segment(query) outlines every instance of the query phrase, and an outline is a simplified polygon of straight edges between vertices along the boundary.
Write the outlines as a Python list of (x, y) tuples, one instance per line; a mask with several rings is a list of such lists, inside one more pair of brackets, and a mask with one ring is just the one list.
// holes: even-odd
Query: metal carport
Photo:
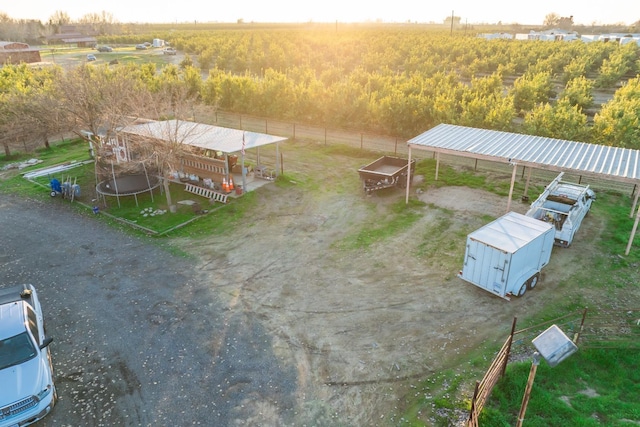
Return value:
[[(634, 184), (634, 197), (630, 215), (633, 216), (640, 192), (636, 188), (640, 181), (640, 150), (615, 147), (529, 135), (446, 124), (440, 124), (408, 141), (408, 162), (411, 163), (412, 149), (432, 151), (436, 156), (436, 180), (438, 173), (440, 153), (514, 165), (511, 183), (507, 211), (510, 207), (517, 167), (520, 166), (558, 172), (569, 171), (602, 179)], [(625, 254), (628, 254), (640, 220), (640, 208), (634, 223)], [(406, 199), (408, 204), (410, 188), (410, 180), (408, 176)], [(529, 184), (530, 173), (525, 186), (525, 195)]]

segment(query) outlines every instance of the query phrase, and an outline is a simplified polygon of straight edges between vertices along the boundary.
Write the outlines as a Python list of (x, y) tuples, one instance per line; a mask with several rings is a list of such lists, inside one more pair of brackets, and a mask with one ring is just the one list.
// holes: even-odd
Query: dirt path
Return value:
[[(322, 176), (323, 182), (338, 182), (339, 176), (348, 177), (341, 186), (306, 192), (295, 186), (285, 189), (270, 184), (260, 192), (259, 210), (250, 215), (246, 224), (230, 236), (206, 237), (183, 247), (199, 257), (201, 273), (232, 312), (241, 311), (260, 320), (273, 335), (275, 353), (295, 365), (298, 373), (298, 404), (310, 419), (328, 426), (333, 416), (347, 425), (376, 425), (383, 416), (393, 415), (402, 395), (420, 379), (451, 365), (457, 358), (487, 340), (503, 340), (514, 316), (525, 316), (528, 307), (540, 305), (553, 296), (554, 282), (570, 273), (575, 250), (561, 252), (551, 264), (563, 266), (561, 270), (550, 265), (540, 288), (522, 298), (507, 302), (463, 282), (455, 276), (462, 258), (466, 233), (486, 223), (486, 215), (497, 217), (506, 212), (506, 199), (486, 192), (459, 187), (426, 190), (418, 197), (426, 203), (420, 220), (409, 229), (365, 250), (340, 250), (338, 242), (388, 215), (387, 206), (405, 197), (399, 189), (381, 195), (365, 196), (360, 189), (356, 171), (359, 159), (331, 155), (331, 171), (321, 169), (323, 162), (305, 161), (309, 147), (285, 147), (288, 158), (288, 173), (305, 177)], [(437, 233), (433, 227), (446, 227), (452, 238), (430, 241), (429, 232)], [(518, 202), (511, 209), (524, 212), (527, 207)]]

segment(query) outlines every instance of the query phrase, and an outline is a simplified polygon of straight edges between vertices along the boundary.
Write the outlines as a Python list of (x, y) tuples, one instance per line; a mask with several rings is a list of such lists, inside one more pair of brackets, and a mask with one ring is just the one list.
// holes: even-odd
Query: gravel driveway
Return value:
[(90, 216), (75, 214), (67, 205), (26, 200), (2, 194), (0, 200), (0, 287), (16, 283), (32, 283), (37, 287), (43, 304), (48, 334), (55, 339), (51, 347), (56, 373), (59, 401), (52, 414), (41, 423), (45, 426), (234, 425), (250, 423), (267, 425), (288, 424), (293, 415), (295, 403), (295, 372), (273, 354), (270, 339), (251, 316), (242, 312), (228, 313), (209, 290), (216, 284), (203, 283), (190, 273), (193, 266), (190, 260), (172, 256), (162, 249), (93, 220)]

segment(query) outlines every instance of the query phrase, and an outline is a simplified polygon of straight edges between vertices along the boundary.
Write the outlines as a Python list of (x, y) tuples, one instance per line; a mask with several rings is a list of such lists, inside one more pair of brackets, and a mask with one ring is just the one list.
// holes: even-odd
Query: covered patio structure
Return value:
[[(170, 160), (171, 178), (177, 181), (190, 182), (204, 187), (224, 191), (224, 184), (231, 182), (242, 186), (242, 191), (249, 191), (254, 178), (276, 179), (280, 168), (279, 143), (288, 138), (180, 120), (168, 120), (166, 121), (154, 121), (126, 126), (118, 131), (118, 139), (123, 140), (129, 151), (132, 150), (127, 141), (153, 140), (177, 146), (179, 154)], [(276, 143), (275, 167), (271, 168), (261, 162), (260, 147)], [(244, 165), (247, 150), (252, 150), (256, 157), (253, 172), (249, 178), (249, 168)], [(130, 151), (129, 156), (135, 156)], [(257, 182), (254, 186), (259, 186)]]
[[(437, 178), (441, 154), (445, 154), (484, 160), (511, 165), (513, 168), (508, 203), (505, 210), (509, 211), (514, 187), (514, 183), (518, 166), (527, 167), (528, 171), (525, 187), (525, 196), (528, 190), (531, 168), (559, 172), (571, 172), (600, 179), (633, 184), (634, 188), (633, 201), (630, 216), (635, 213), (640, 193), (637, 188), (640, 183), (640, 150), (608, 146), (567, 140), (446, 124), (440, 124), (408, 141), (408, 162), (411, 162), (412, 150), (427, 150), (435, 153)], [(625, 254), (629, 253), (640, 219), (640, 209), (638, 209)], [(410, 183), (408, 178), (406, 194), (406, 202), (409, 197)]]

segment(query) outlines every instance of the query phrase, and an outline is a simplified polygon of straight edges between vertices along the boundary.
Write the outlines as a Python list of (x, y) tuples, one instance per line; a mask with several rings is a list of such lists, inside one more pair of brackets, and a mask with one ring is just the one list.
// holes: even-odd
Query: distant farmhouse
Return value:
[(66, 26), (61, 26), (58, 33), (53, 35), (47, 36), (46, 39), (47, 44), (52, 45), (60, 44), (75, 45), (78, 47), (94, 47), (97, 43), (97, 39), (92, 35), (79, 32), (76, 26), (72, 25), (64, 25)]
[(27, 43), (4, 41), (0, 41), (0, 64), (10, 64), (29, 63), (40, 62), (41, 60), (39, 49), (31, 48)]
[(622, 45), (629, 43), (635, 43), (640, 47), (640, 34), (636, 33), (614, 33), (594, 35), (582, 35), (574, 31), (559, 29), (549, 29), (551, 30), (537, 31), (532, 30), (528, 33), (495, 33), (489, 34), (485, 33), (479, 34), (476, 37), (483, 38), (490, 40), (495, 39), (536, 40), (543, 41), (561, 41), (570, 42), (577, 41), (586, 43), (598, 41), (603, 42), (618, 43)]

